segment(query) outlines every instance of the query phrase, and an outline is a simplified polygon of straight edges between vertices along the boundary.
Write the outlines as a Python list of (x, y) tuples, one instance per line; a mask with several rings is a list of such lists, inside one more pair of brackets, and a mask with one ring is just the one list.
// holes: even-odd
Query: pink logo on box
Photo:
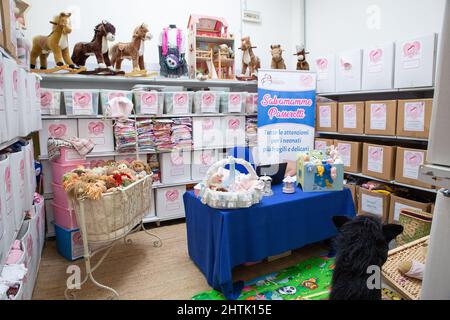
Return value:
[(24, 180), (25, 176), (23, 175), (25, 174), (24, 170), (25, 170), (24, 162), (22, 159), (20, 162), (20, 174), (21, 180)]
[(177, 153), (171, 153), (171, 161), (172, 165), (176, 166), (180, 166), (184, 164), (184, 161), (183, 156)]
[(420, 54), (421, 46), (421, 42), (419, 41), (415, 41), (413, 42), (404, 44), (403, 51), (404, 56), (410, 58), (412, 58)]
[(316, 60), (316, 64), (318, 69), (321, 71), (325, 71), (328, 67), (328, 60), (325, 58), (320, 58)]
[(239, 94), (233, 94), (231, 95), (230, 96), (230, 104), (231, 104), (235, 106), (239, 105), (241, 102), (241, 95)]
[(13, 75), (13, 88), (14, 92), (17, 92), (18, 90), (18, 74), (17, 70), (14, 70)]
[(174, 96), (174, 102), (175, 106), (180, 106), (178, 107), (185, 106), (188, 100), (188, 94), (186, 93), (176, 93)]
[(372, 106), (372, 116), (377, 119), (381, 119), (385, 117), (386, 113), (386, 110), (385, 105), (379, 105), (377, 106)]
[(383, 50), (380, 48), (376, 48), (378, 49), (374, 49), (369, 52), (369, 58), (371, 63), (379, 63), (383, 55)]
[(5, 181), (6, 191), (8, 194), (11, 193), (11, 174), (10, 167), (6, 167), (5, 172)]
[(423, 104), (419, 104), (421, 105), (406, 105), (406, 111), (408, 118), (412, 119), (413, 120), (417, 120), (423, 118), (424, 111), (424, 107)]
[(0, 89), (3, 89), (4, 85), (4, 67), (3, 63), (0, 63)]
[(340, 61), (341, 66), (344, 70), (349, 71), (352, 69), (352, 64), (349, 62), (347, 62), (342, 59)]
[(104, 134), (105, 126), (106, 125), (102, 122), (90, 122), (88, 126), (89, 133), (98, 136)]
[(209, 107), (214, 105), (215, 103), (215, 95), (210, 93), (204, 93), (202, 97), (202, 101), (204, 106)]
[(345, 114), (347, 117), (351, 117), (352, 118), (356, 116), (356, 109), (354, 105), (346, 105), (345, 107), (344, 105), (344, 110)]
[(417, 167), (423, 164), (423, 156), (421, 153), (415, 152), (405, 152), (406, 163), (410, 166), (413, 167)]
[(214, 125), (214, 121), (211, 119), (203, 119), (202, 124), (202, 129), (205, 130), (209, 130), (213, 129)]
[(202, 165), (210, 165), (212, 162), (212, 157), (211, 153), (207, 152), (203, 152), (200, 157)]
[(320, 109), (320, 113), (321, 117), (329, 117), (331, 114), (331, 109), (328, 107), (321, 107)]
[(344, 156), (348, 156), (350, 153), (350, 147), (347, 145), (343, 145), (339, 144), (338, 147), (338, 154)]
[(40, 82), (36, 80), (35, 85), (35, 89), (36, 97), (39, 98), (40, 98), (40, 96), (41, 92), (40, 94), (41, 89)]
[(228, 121), (228, 128), (234, 130), (235, 130), (239, 129), (240, 125), (240, 123), (241, 123), (239, 119), (232, 119)]
[(166, 200), (170, 202), (174, 202), (178, 200), (179, 196), (179, 191), (177, 190), (169, 190), (171, 191), (167, 191), (165, 195), (166, 196)]
[(115, 98), (123, 97), (127, 96), (124, 93), (120, 92), (111, 92), (110, 94), (109, 92), (108, 99), (109, 100), (111, 100)]
[(91, 103), (92, 99), (91, 95), (90, 93), (82, 92), (75, 92), (73, 96), (73, 99), (76, 106), (83, 108), (89, 107)]
[(380, 161), (382, 157), (382, 153), (380, 149), (378, 148), (373, 148), (370, 153), (370, 159), (373, 161)]
[(300, 77), (300, 81), (301, 83), (304, 87), (308, 87), (312, 86), (313, 82), (313, 78), (312, 76), (308, 74), (309, 75), (303, 75)]
[(65, 136), (67, 132), (67, 128), (66, 125), (62, 124), (53, 124), (49, 126), (49, 133), (50, 137), (55, 138), (61, 138)]
[(41, 105), (42, 107), (47, 108), (50, 106), (53, 99), (53, 95), (51, 92), (47, 91), (42, 91), (40, 95)]
[(143, 93), (142, 96), (142, 103), (145, 105), (149, 106), (153, 106), (157, 100), (157, 95), (154, 93)]

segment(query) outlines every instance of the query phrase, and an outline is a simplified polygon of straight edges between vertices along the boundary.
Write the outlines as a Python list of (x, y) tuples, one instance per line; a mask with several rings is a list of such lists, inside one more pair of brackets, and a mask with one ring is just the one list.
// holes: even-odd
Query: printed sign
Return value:
[(375, 130), (386, 130), (387, 118), (387, 108), (386, 104), (371, 104), (370, 107), (370, 129)]
[(175, 93), (173, 96), (173, 113), (176, 114), (185, 114), (189, 113), (189, 97), (188, 93), (182, 92), (180, 93)]
[(242, 112), (242, 98), (240, 93), (236, 93), (238, 94), (231, 94), (229, 95), (228, 108), (228, 112), (232, 113), (237, 112)]
[(347, 104), (343, 106), (343, 113), (344, 111), (343, 118), (343, 124), (344, 128), (353, 129), (357, 128), (357, 114), (356, 105), (352, 104)]
[(93, 100), (92, 93), (88, 92), (74, 92), (72, 98), (72, 102), (73, 114), (76, 115), (89, 115), (93, 114)]
[(368, 170), (373, 172), (382, 173), (383, 173), (383, 155), (384, 151), (382, 147), (377, 147), (369, 146), (368, 149)]
[(201, 102), (201, 112), (204, 113), (212, 113), (216, 112), (216, 94), (214, 93), (208, 92), (204, 92), (206, 93), (202, 93)]
[(150, 92), (146, 92), (141, 94), (141, 113), (144, 114), (157, 114), (158, 112), (159, 101), (158, 100), (158, 93)]
[(341, 143), (339, 143), (337, 147), (338, 152), (339, 156), (343, 162), (344, 166), (346, 167), (350, 167), (351, 165), (351, 144)]
[(419, 170), (420, 166), (424, 163), (424, 153), (420, 152), (412, 151), (405, 151), (404, 155), (403, 164), (403, 177), (408, 178), (414, 179), (418, 179), (419, 175)]
[(421, 41), (416, 40), (416, 41), (407, 42), (403, 43), (402, 48), (403, 51), (401, 57), (402, 61), (402, 65), (404, 69), (415, 69), (420, 68), (421, 64), (422, 56), (422, 45)]
[(318, 81), (327, 80), (329, 77), (329, 62), (327, 58), (323, 57), (321, 58), (317, 58), (315, 62), (316, 62), (317, 78)]
[(373, 48), (375, 49), (370, 50), (368, 54), (368, 72), (371, 73), (379, 73), (383, 71), (384, 53), (382, 48)]
[(331, 124), (332, 117), (331, 116), (332, 111), (331, 110), (331, 106), (326, 105), (322, 105), (320, 106), (319, 107), (319, 126), (323, 128), (331, 128), (332, 125)]
[(382, 217), (383, 213), (383, 200), (381, 197), (377, 197), (365, 194), (361, 194), (361, 207), (362, 211), (381, 217)]
[(276, 164), (287, 160), (295, 161), (297, 153), (310, 151), (314, 148), (315, 120), (316, 74), (307, 72), (278, 70), (260, 70), (258, 82), (258, 147), (259, 159), (262, 164)]
[(404, 130), (409, 131), (413, 131), (420, 132), (424, 131), (425, 119), (425, 102), (409, 102), (405, 103), (404, 118)]

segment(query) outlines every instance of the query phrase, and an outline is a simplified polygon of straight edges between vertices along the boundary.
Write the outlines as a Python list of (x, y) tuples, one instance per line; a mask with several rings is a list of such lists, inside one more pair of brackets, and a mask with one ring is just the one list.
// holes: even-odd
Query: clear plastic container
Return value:
[(136, 114), (141, 115), (159, 115), (163, 114), (164, 108), (164, 93), (153, 90), (149, 91), (150, 90), (144, 90), (140, 89), (138, 90), (133, 90), (134, 102), (135, 107), (136, 111)]
[(75, 89), (73, 90), (64, 90), (64, 98), (66, 113), (68, 115), (98, 115), (99, 105), (99, 90), (91, 90)]
[(223, 113), (244, 113), (245, 109), (247, 94), (246, 92), (225, 92), (221, 94), (220, 103), (220, 112)]
[(194, 113), (203, 113), (207, 114), (214, 113), (220, 113), (220, 105), (221, 95), (225, 92), (213, 91), (195, 91), (193, 110)]
[(184, 115), (192, 113), (192, 107), (194, 95), (194, 92), (181, 91), (179, 92), (164, 92), (164, 113), (172, 115)]

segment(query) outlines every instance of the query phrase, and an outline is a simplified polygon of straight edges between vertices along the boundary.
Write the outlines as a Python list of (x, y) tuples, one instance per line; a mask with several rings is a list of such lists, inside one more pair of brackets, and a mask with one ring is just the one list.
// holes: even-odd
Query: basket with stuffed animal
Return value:
[[(212, 165), (208, 171), (205, 179), (200, 188), (199, 196), (202, 203), (217, 209), (228, 209), (247, 208), (260, 202), (263, 197), (263, 192), (264, 183), (260, 181), (253, 167), (245, 160), (229, 157), (229, 158), (219, 161)], [(235, 169), (236, 164), (242, 165), (248, 172), (248, 174), (244, 174)], [(229, 170), (224, 168), (229, 164)]]
[[(91, 170), (77, 169), (65, 176), (64, 187), (71, 200), (82, 232), (86, 233), (89, 245), (107, 243), (124, 237), (140, 224), (143, 218), (149, 212), (152, 190), (152, 174), (144, 170), (137, 172), (123, 163), (118, 166), (114, 164), (108, 167), (96, 168)], [(135, 162), (134, 167), (140, 169), (140, 163)]]

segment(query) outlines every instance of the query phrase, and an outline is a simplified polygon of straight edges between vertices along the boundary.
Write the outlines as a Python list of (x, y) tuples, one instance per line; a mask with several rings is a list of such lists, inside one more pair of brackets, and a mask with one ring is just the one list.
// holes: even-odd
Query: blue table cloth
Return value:
[(317, 242), (334, 237), (337, 232), (332, 221), (333, 216), (338, 215), (355, 216), (355, 210), (350, 189), (337, 192), (305, 193), (298, 188), (296, 194), (282, 194), (282, 185), (273, 186), (274, 195), (270, 197), (264, 197), (261, 203), (245, 209), (225, 210), (214, 209), (201, 203), (192, 191), (185, 193), (184, 200), (186, 215), (187, 234), (189, 255), (207, 279), (209, 285), (224, 294), (227, 299), (234, 300), (238, 298), (243, 287), (243, 282), (232, 283), (232, 268), (247, 262), (257, 261)]

